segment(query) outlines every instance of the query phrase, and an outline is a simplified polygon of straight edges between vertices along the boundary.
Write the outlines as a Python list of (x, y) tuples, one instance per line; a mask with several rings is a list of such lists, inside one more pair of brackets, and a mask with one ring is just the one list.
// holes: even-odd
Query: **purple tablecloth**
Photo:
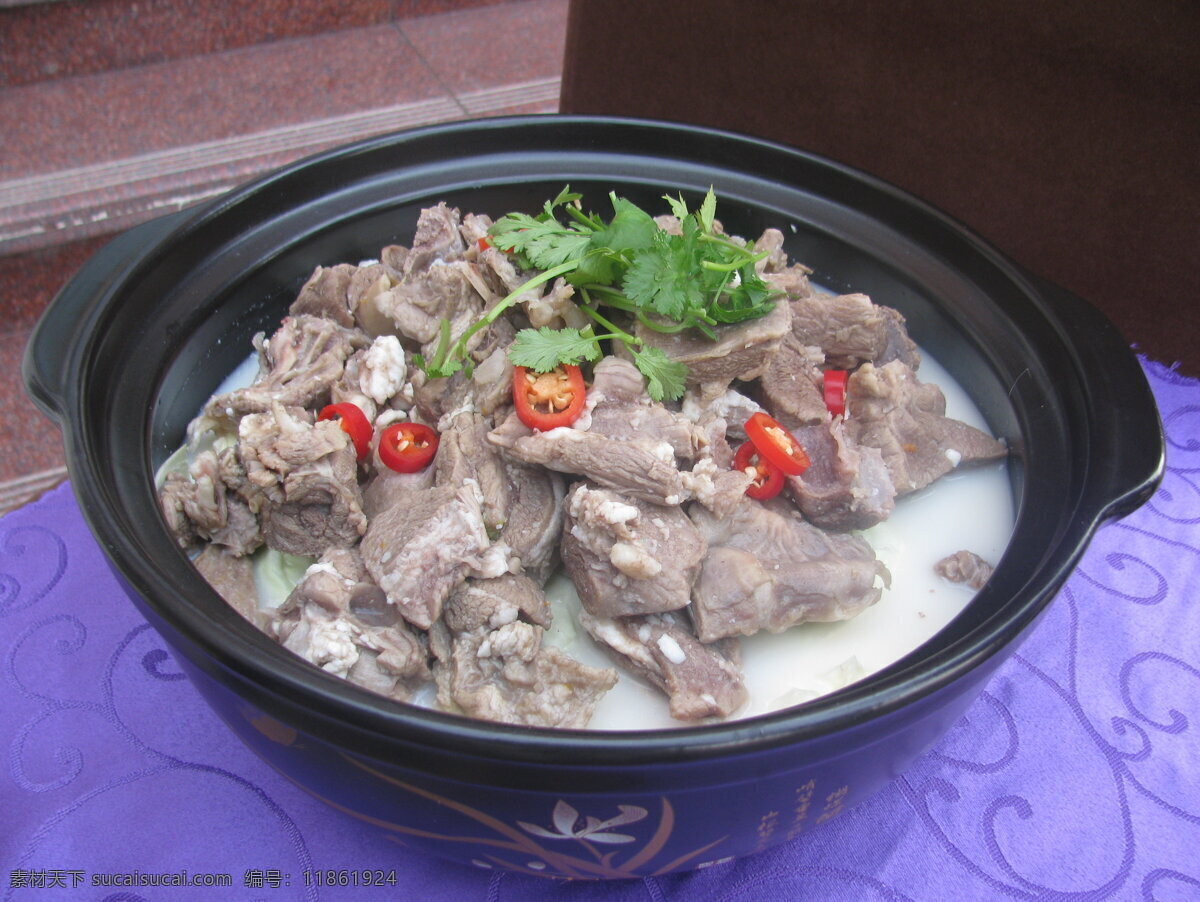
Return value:
[[(1200, 438), (1200, 383), (1147, 363), (1168, 435), (1168, 471), (1162, 489), (1144, 509), (1099, 531), (1087, 555), (1040, 625), (941, 744), (874, 798), (777, 850), (693, 873), (617, 883), (564, 883), (443, 863), (326, 808), (258, 761), (204, 706), (157, 637), (118, 589), (65, 486), (0, 520), (0, 890), (3, 900), (440, 900), (733, 900), (1200, 899)], [(382, 869), (388, 882), (377, 888), (320, 886), (317, 874)], [(229, 876), (226, 888), (148, 885), (160, 875), (184, 873), (194, 882)]]

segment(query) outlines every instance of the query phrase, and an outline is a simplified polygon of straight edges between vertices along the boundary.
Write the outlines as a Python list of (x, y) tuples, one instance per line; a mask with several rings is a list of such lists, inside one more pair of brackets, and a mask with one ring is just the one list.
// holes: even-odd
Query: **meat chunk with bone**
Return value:
[(561, 550), (564, 565), (576, 587), (584, 608), (595, 616), (612, 617), (657, 613), (686, 607), (707, 546), (699, 532), (680, 507), (662, 507), (579, 482), (567, 495)]
[(668, 696), (670, 715), (677, 720), (693, 721), (708, 717), (721, 717), (731, 715), (746, 702), (748, 695), (742, 677), (739, 646), (736, 639), (726, 639), (710, 644), (701, 643), (690, 629), (686, 616), (676, 612), (635, 617), (606, 618), (583, 611), (579, 620), (589, 635)]
[(887, 571), (866, 541), (856, 535), (828, 533), (804, 521), (799, 512), (783, 501), (763, 503), (746, 499), (729, 515), (720, 519), (695, 504), (689, 513), (708, 545), (689, 608), (700, 641), (707, 642), (730, 636), (751, 635), (763, 629), (775, 633), (802, 622), (846, 620), (878, 601), (882, 591), (876, 582), (889, 580)]
[(332, 320), (307, 314), (285, 317), (281, 326), (267, 341), (257, 335), (255, 343), (259, 351), (260, 373), (252, 385), (213, 397), (205, 407), (205, 413), (214, 420), (234, 420), (246, 414), (268, 411), (274, 403), (292, 407), (314, 407), (328, 400), (332, 386), (342, 375), (346, 360), (356, 349), (367, 344), (366, 336), (358, 330), (345, 328)]
[(292, 554), (317, 556), (330, 547), (347, 547), (357, 542), (367, 529), (357, 478), (356, 450), (346, 433), (335, 420), (314, 421), (309, 412), (275, 403), (267, 412), (246, 415), (239, 423), (237, 455), (247, 477), (242, 491), (252, 511), (260, 514), (264, 541), (269, 547)]
[(433, 672), (438, 685), (438, 707), (493, 721), (547, 727), (585, 727), (599, 699), (617, 683), (613, 669), (586, 666), (557, 648), (542, 644), (543, 628), (531, 619), (549, 620), (549, 608), (538, 584), (522, 577), (502, 577), (495, 580), (470, 581), (459, 588), (446, 603), (446, 619), (435, 627), (433, 648), (437, 657)]
[(308, 315), (327, 318), (348, 329), (355, 325), (350, 295), (351, 283), (358, 268), (349, 264), (339, 264), (331, 267), (317, 266), (289, 308), (289, 314), (293, 316)]
[(372, 519), (360, 546), (367, 570), (407, 621), (422, 629), (428, 629), (440, 616), (445, 599), (474, 571), (486, 572), (494, 564), (486, 555), (490, 545), (482, 512), (482, 499), (478, 486), (472, 481), (459, 486), (443, 485), (428, 489), (415, 489), (405, 494), (404, 501), (381, 510)]
[(897, 359), (880, 367), (866, 363), (850, 377), (847, 395), (848, 415), (846, 422), (846, 433), (860, 445), (879, 449), (899, 496), (921, 489), (957, 467), (990, 462), (1003, 458), (1007, 453), (1004, 445), (990, 435), (963, 422), (947, 417), (945, 396), (936, 385), (920, 382), (911, 368)]
[(326, 671), (396, 700), (408, 700), (419, 686), (430, 677), (428, 653), (422, 640), (407, 628), (395, 608), (388, 605), (379, 588), (372, 583), (356, 550), (334, 548), (313, 564), (274, 615), (273, 631), (283, 646)]
[(187, 473), (173, 472), (167, 475), (160, 493), (160, 504), (169, 529), (181, 547), (190, 547), (202, 541), (224, 548), (236, 556), (244, 556), (256, 550), (263, 542), (258, 518), (243, 498), (236, 494), (224, 477), (219, 454), (210, 448), (197, 453), (189, 465)]

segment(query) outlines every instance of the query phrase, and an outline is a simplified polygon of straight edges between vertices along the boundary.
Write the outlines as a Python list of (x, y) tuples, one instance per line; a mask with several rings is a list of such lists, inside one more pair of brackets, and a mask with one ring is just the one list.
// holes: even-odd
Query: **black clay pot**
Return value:
[[(535, 873), (590, 878), (660, 873), (753, 852), (813, 827), (884, 786), (950, 727), (1063, 584), (1099, 523), (1132, 510), (1151, 494), (1162, 472), (1163, 443), (1154, 401), (1138, 364), (1117, 331), (1094, 308), (1018, 269), (960, 225), (887, 184), (823, 159), (758, 140), (660, 122), (533, 116), (451, 124), (380, 137), (303, 161), (199, 208), (138, 227), (99, 252), (51, 304), (26, 350), (25, 377), (30, 393), (63, 427), (72, 484), (84, 514), (130, 597), (172, 646), (199, 689), (235, 732), (281, 772), (332, 805), (432, 853)], [(614, 189), (649, 206), (668, 191), (694, 198), (715, 185), (724, 223), (732, 233), (751, 235), (770, 225), (784, 229), (789, 255), (815, 267), (814, 281), (832, 289), (863, 291), (904, 313), (912, 333), (969, 391), (995, 431), (1013, 448), (1011, 474), (1018, 515), (1014, 536), (992, 579), (962, 613), (933, 640), (872, 678), (799, 708), (724, 725), (640, 733), (552, 731), (491, 725), (388, 702), (304, 664), (241, 619), (202, 581), (168, 535), (157, 508), (152, 476), (218, 381), (245, 357), (253, 333), (273, 328), (313, 266), (372, 257), (385, 243), (410, 243), (419, 208), (441, 200), (478, 213), (535, 210), (566, 183), (594, 198)], [(609, 848), (587, 836), (589, 816), (631, 839)]]

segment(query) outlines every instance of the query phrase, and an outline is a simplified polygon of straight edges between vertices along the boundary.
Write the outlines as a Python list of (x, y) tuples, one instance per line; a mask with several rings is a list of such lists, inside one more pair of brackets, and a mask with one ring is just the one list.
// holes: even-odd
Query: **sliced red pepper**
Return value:
[(358, 461), (364, 460), (369, 453), (373, 428), (365, 415), (357, 405), (347, 402), (327, 405), (319, 412), (318, 421), (335, 419), (339, 420), (341, 428), (349, 435), (355, 447)]
[(848, 372), (844, 370), (825, 370), (823, 377), (824, 388), (823, 386), (824, 401), (827, 408), (833, 416), (845, 415), (846, 407), (846, 396), (848, 377)]
[(513, 382), (513, 398), (518, 418), (529, 428), (540, 431), (545, 431), (562, 426), (567, 426), (576, 421), (583, 412), (586, 390), (583, 375), (578, 365), (562, 364), (547, 373), (538, 373), (521, 366), (514, 367)]
[(440, 437), (435, 430), (424, 424), (413, 422), (398, 422), (387, 426), (381, 433), (378, 446), (380, 460), (386, 466), (395, 471), (403, 473), (412, 473), (421, 470), (433, 460), (440, 442)]
[(787, 475), (800, 475), (810, 466), (810, 459), (798, 440), (784, 426), (764, 412), (760, 411), (753, 414), (746, 422), (745, 429), (747, 435), (763, 457)]
[(478, 250), (481, 252), (485, 251), (492, 246), (489, 241), (490, 240), (486, 237), (480, 237), (477, 242)]
[(752, 476), (754, 481), (746, 488), (745, 495), (758, 500), (767, 500), (779, 494), (784, 486), (785, 473), (760, 454), (753, 442), (746, 442), (739, 447), (734, 457), (734, 468), (745, 472)]

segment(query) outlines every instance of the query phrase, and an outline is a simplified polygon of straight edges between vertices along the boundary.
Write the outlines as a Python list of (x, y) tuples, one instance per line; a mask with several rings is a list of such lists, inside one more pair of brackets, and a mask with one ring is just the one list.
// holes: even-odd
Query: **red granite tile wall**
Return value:
[(499, 0), (267, 0), (185, 3), (178, 0), (65, 0), (0, 8), (0, 88), (189, 57), (288, 38), (315, 35), (335, 30), (381, 24), (399, 19), (488, 5)]

